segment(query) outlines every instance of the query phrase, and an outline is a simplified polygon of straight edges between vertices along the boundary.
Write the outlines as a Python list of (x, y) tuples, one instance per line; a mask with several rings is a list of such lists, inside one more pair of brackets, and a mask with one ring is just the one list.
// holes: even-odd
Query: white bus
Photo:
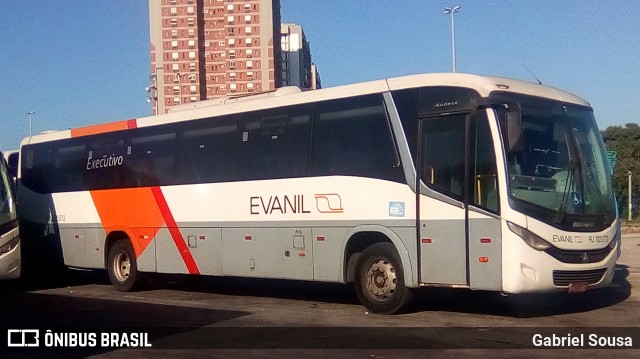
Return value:
[(21, 255), (19, 229), (16, 207), (16, 198), (14, 192), (14, 179), (8, 168), (4, 156), (0, 152), (0, 280), (19, 278), (21, 273)]
[(620, 251), (619, 226), (605, 149), (589, 103), (574, 95), (545, 86), (509, 79), (463, 74), (423, 74), (305, 92), (285, 88), (268, 94), (222, 98), (199, 103), (187, 110), (35, 136), (22, 141), (19, 175), (23, 221), (43, 247), (58, 248), (67, 267), (107, 268), (112, 284), (120, 291), (133, 290), (149, 272), (290, 279), (329, 282), (353, 283), (363, 305), (374, 313), (395, 313), (408, 302), (413, 288), (439, 286), (515, 293), (557, 291), (579, 292), (610, 285)]

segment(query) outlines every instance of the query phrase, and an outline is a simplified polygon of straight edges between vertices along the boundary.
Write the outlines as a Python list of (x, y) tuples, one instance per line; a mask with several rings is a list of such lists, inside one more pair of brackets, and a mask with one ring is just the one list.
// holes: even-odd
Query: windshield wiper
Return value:
[(563, 194), (560, 205), (557, 212), (555, 221), (558, 225), (563, 222), (566, 216), (566, 212), (568, 201), (570, 200), (568, 195), (571, 191), (573, 184), (575, 176), (576, 171), (578, 167), (578, 161), (574, 159), (571, 159), (571, 163), (568, 175), (563, 192)]
[(573, 187), (576, 171), (580, 163), (579, 159), (578, 150), (576, 146), (575, 140), (571, 132), (570, 126), (566, 126), (568, 127), (565, 133), (565, 140), (568, 145), (568, 150), (570, 165), (569, 171), (560, 205), (557, 212), (555, 221), (558, 225), (563, 222), (566, 216), (567, 204), (569, 200), (568, 196)]

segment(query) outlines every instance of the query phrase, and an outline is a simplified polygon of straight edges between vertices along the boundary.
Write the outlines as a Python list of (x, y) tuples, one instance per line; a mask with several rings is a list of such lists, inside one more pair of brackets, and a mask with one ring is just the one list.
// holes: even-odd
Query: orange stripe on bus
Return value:
[(94, 125), (80, 128), (71, 129), (71, 135), (73, 138), (91, 135), (104, 133), (111, 132), (128, 129), (137, 128), (136, 119), (130, 119), (126, 120), (103, 124)]
[(164, 217), (165, 222), (173, 240), (190, 274), (200, 274), (198, 267), (181, 233), (169, 208), (165, 198), (160, 188), (161, 187), (152, 187), (151, 189), (155, 197), (157, 205)]
[(159, 208), (151, 188), (147, 187), (145, 188), (136, 188), (90, 191), (94, 203), (101, 220), (103, 228), (107, 234), (113, 231), (123, 230), (128, 235), (132, 242), (136, 257), (140, 256), (151, 242), (159, 230), (165, 223), (163, 215)]
[(143, 187), (135, 188), (90, 191), (94, 203), (106, 234), (116, 231), (122, 231), (126, 233), (133, 244), (135, 254), (138, 259), (144, 251), (156, 236), (161, 227), (166, 226), (190, 274), (200, 274), (199, 269), (178, 227), (162, 192), (159, 187)]

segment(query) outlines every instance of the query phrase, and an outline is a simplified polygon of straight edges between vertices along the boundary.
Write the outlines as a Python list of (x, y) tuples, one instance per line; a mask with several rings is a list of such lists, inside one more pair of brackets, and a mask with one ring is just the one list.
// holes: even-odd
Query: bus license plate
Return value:
[(570, 283), (568, 291), (570, 293), (579, 293), (587, 291), (588, 283), (584, 282), (578, 282), (576, 283)]

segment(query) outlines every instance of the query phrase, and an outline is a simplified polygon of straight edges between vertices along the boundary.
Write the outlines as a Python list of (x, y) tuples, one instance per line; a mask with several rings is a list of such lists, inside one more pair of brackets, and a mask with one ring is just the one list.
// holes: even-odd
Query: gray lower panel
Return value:
[[(328, 226), (326, 222), (315, 221), (311, 222), (241, 222), (179, 223), (181, 239), (174, 238), (167, 228), (136, 229), (136, 233), (148, 237), (150, 242), (138, 258), (138, 266), (141, 271), (168, 273), (189, 273), (184, 257), (175, 241), (182, 240), (190, 258), (196, 265), (199, 274), (208, 275), (260, 277), (341, 282), (344, 278), (344, 250), (350, 236), (359, 228), (371, 228), (360, 221), (344, 221)], [(104, 268), (105, 230), (98, 226), (66, 224), (60, 227), (66, 265), (93, 268)], [(410, 219), (377, 222), (377, 227), (385, 229), (386, 235), (395, 236), (397, 245), (409, 250), (405, 271), (407, 278), (412, 278), (417, 269), (414, 265), (416, 256), (415, 245), (415, 221)]]
[(222, 244), (223, 274), (231, 276), (244, 276), (274, 278), (281, 278), (313, 280), (313, 244), (311, 238), (311, 229), (302, 227), (296, 228), (226, 228), (222, 230), (223, 236)]
[(500, 219), (487, 216), (484, 218), (473, 218), (469, 220), (469, 257), (470, 286), (472, 289), (493, 290), (497, 291), (502, 290), (502, 257), (501, 224)]
[[(168, 229), (164, 228), (158, 231), (154, 240), (157, 271), (164, 273), (190, 273), (186, 263), (192, 259), (196, 266), (192, 270), (197, 269), (197, 273), (209, 275), (220, 275), (223, 273), (222, 266), (222, 229), (216, 228), (202, 228), (188, 227), (180, 230), (181, 238), (173, 238)], [(183, 247), (187, 253), (181, 253), (175, 240), (180, 240), (184, 241)], [(142, 257), (146, 256), (145, 252)]]
[(465, 232), (465, 219), (458, 220), (443, 220), (421, 221), (421, 278), (423, 283), (436, 284), (459, 285), (463, 285), (467, 284), (466, 273), (467, 266)]
[(75, 267), (87, 267), (88, 262), (86, 254), (88, 245), (86, 237), (86, 228), (70, 227), (65, 228), (60, 228), (60, 241), (65, 265)]

